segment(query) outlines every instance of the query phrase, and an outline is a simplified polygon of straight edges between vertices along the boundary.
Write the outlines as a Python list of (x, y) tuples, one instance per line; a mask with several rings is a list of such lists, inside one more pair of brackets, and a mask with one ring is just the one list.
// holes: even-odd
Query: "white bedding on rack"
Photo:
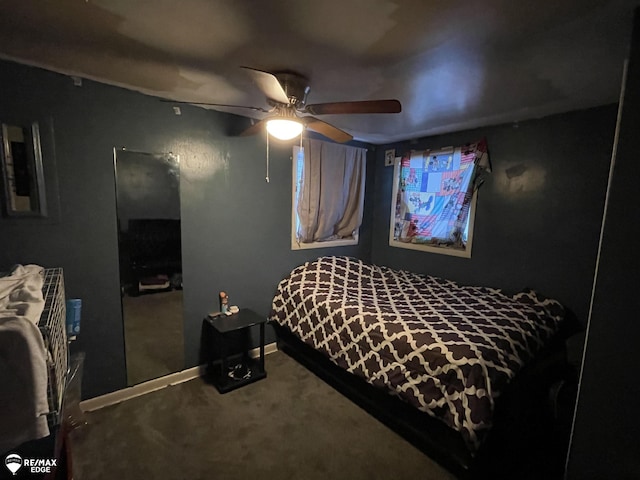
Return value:
[(49, 410), (47, 395), (47, 351), (38, 325), (44, 306), (44, 300), (42, 292), (44, 269), (37, 265), (17, 265), (8, 276), (0, 277), (0, 454), (27, 441), (48, 436), (49, 432), (46, 415)]

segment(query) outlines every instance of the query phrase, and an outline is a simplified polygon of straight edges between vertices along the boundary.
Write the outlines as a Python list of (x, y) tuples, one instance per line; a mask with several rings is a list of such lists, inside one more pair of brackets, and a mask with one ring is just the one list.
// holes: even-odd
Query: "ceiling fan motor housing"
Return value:
[(290, 102), (297, 110), (303, 108), (306, 103), (307, 97), (310, 91), (309, 82), (305, 76), (291, 71), (273, 73), (282, 87)]

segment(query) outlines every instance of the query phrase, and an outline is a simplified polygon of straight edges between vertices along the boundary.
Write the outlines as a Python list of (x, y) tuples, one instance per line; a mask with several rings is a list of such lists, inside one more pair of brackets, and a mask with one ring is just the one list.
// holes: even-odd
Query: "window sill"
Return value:
[(334, 240), (320, 242), (304, 243), (299, 243), (293, 239), (291, 245), (291, 250), (304, 250), (309, 249), (328, 248), (337, 247), (358, 245), (358, 236), (346, 239)]
[(438, 254), (467, 258), (471, 258), (471, 247), (470, 242), (467, 243), (467, 247), (465, 250), (446, 247), (433, 246), (428, 244), (411, 243), (390, 239), (388, 244), (393, 247), (402, 248)]

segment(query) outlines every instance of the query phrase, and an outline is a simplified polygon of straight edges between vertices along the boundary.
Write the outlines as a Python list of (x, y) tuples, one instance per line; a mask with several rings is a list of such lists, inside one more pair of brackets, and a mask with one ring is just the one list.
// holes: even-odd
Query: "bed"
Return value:
[(508, 396), (515, 377), (552, 345), (561, 327), (565, 313), (560, 303), (528, 289), (510, 296), (498, 289), (460, 285), (450, 280), (367, 264), (355, 258), (331, 256), (319, 258), (296, 268), (279, 283), (269, 318), (287, 350), (293, 350), (298, 359), (310, 366), (326, 364), (323, 371), (347, 389), (357, 390), (367, 409), (377, 411), (390, 423), (400, 423), (402, 432), (426, 445), (429, 453), (439, 453), (464, 469), (470, 468), (494, 426), (498, 401), (501, 396)]

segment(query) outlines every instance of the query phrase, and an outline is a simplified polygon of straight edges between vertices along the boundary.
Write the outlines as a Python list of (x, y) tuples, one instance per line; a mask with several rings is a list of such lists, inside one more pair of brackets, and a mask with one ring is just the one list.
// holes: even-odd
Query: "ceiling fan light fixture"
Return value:
[(266, 121), (266, 126), (267, 132), (274, 137), (280, 140), (289, 140), (294, 138), (301, 134), (303, 129), (302, 123), (298, 121), (289, 119), (277, 118)]

